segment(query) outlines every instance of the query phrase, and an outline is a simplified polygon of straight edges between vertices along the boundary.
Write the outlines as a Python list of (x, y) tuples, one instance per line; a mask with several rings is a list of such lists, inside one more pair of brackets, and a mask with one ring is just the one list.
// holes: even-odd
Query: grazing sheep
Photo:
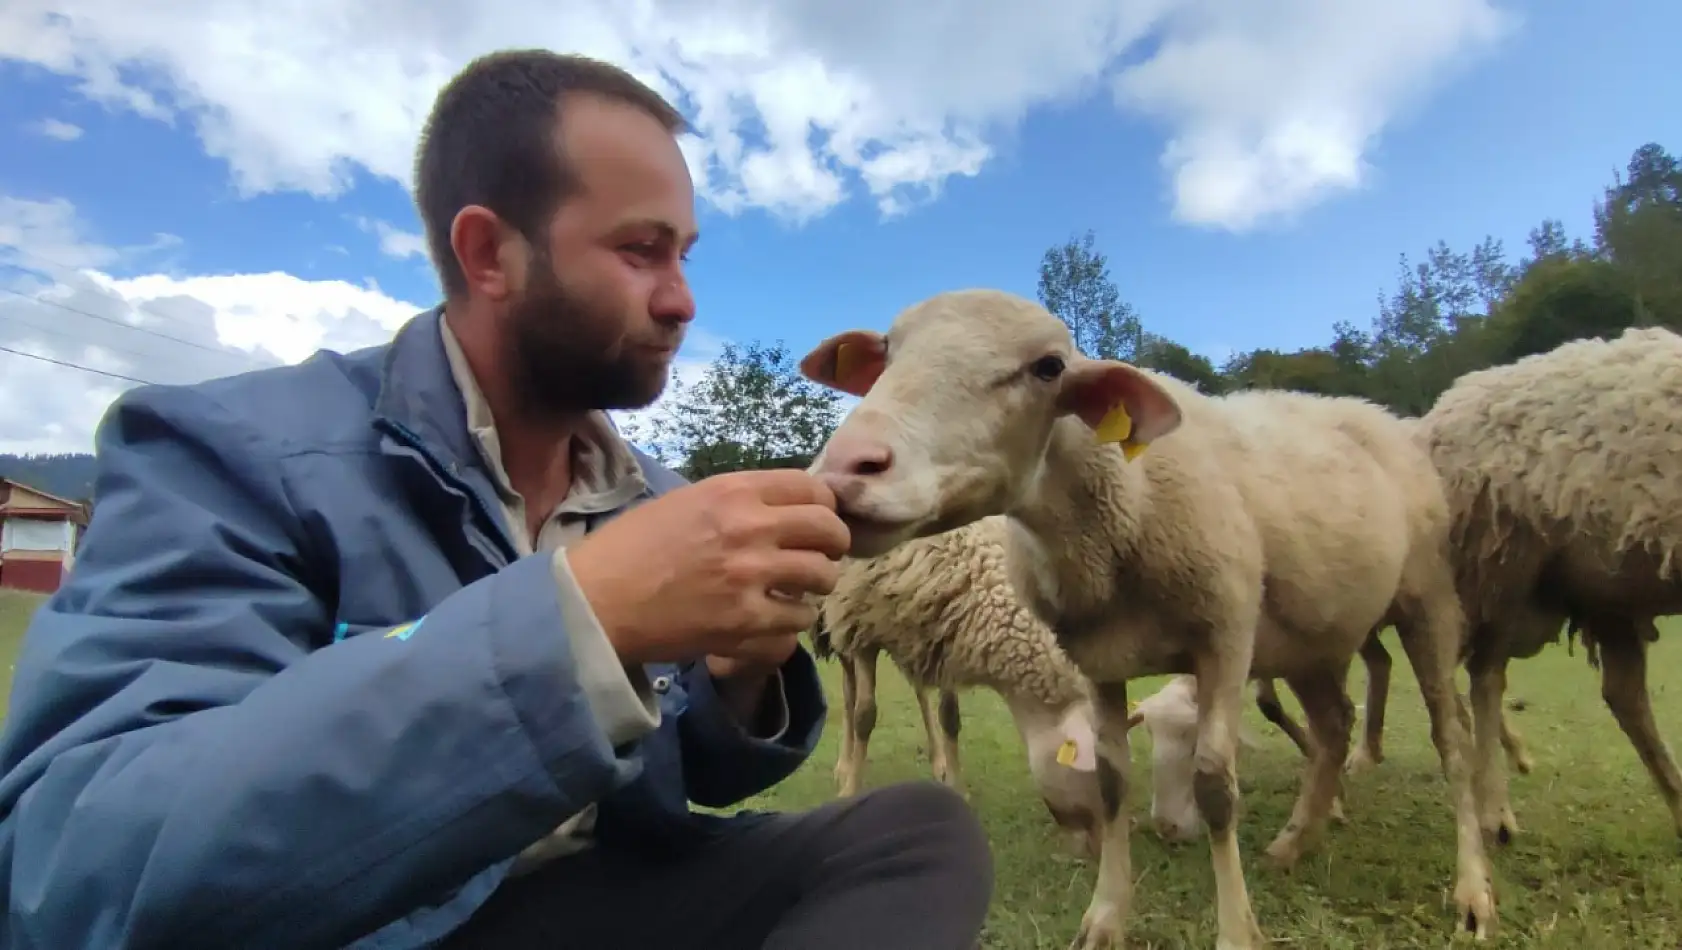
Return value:
[[(1095, 774), (1094, 729), (1086, 683), (1049, 631), (1018, 602), (1006, 574), (1003, 518), (989, 518), (937, 536), (908, 543), (877, 558), (847, 560), (835, 588), (823, 601), (813, 643), (819, 653), (833, 653), (843, 664), (843, 732), (835, 774), (841, 796), (857, 794), (876, 717), (875, 680), (878, 654), (886, 652), (916, 692), (928, 739), (931, 764), (937, 780), (962, 791), (957, 745), (960, 717), (957, 690), (973, 687), (989, 688), (1002, 697), (1028, 750), (1030, 771), (1054, 820), (1072, 834), (1077, 849), (1096, 856), (1100, 804)], [(930, 689), (941, 692), (938, 717), (930, 707)]]
[[(1151, 817), (1157, 835), (1167, 842), (1184, 843), (1207, 831), (1207, 826), (1197, 808), (1193, 787), (1198, 715), (1195, 678), (1188, 674), (1172, 677), (1160, 690), (1134, 705), (1126, 725), (1129, 730), (1143, 724), (1152, 737), (1152, 782)], [(1257, 682), (1258, 697), (1265, 692), (1277, 703), (1270, 680), (1261, 680)], [(1259, 748), (1259, 744), (1241, 732), (1239, 744), (1251, 749)], [(1343, 821), (1341, 804), (1334, 798), (1331, 818)], [(1298, 746), (1306, 756), (1311, 753), (1311, 745), (1306, 742)]]
[(1658, 636), (1654, 618), (1682, 611), (1682, 483), (1674, 462), (1682, 452), (1682, 337), (1662, 328), (1631, 328), (1614, 340), (1580, 339), (1506, 365), (1464, 374), (1421, 420), (1419, 436), (1440, 471), (1451, 506), (1454, 561), (1470, 632), (1467, 660), (1477, 740), (1475, 755), (1484, 829), (1505, 842), (1518, 830), (1508, 799), (1506, 776), (1494, 751), (1508, 661), (1534, 656), (1569, 623), (1600, 670), (1604, 700), (1654, 780), (1682, 835), (1682, 776), (1654, 721), (1646, 681), (1646, 645)]
[(1073, 946), (1092, 949), (1122, 945), (1133, 892), (1126, 805), (1128, 678), (1160, 673), (1195, 673), (1199, 708), (1194, 797), (1209, 828), (1221, 950), (1253, 950), (1265, 943), (1251, 909), (1238, 843), (1235, 756), (1245, 683), (1253, 677), (1284, 677), (1305, 707), (1315, 746), (1292, 817), (1268, 851), (1288, 866), (1324, 826), (1339, 788), (1352, 711), (1343, 687), (1348, 666), (1372, 628), (1394, 621), (1418, 678), (1456, 813), (1459, 919), (1481, 935), (1494, 923), (1494, 897), (1463, 752), (1465, 729), (1455, 712), (1453, 674), (1463, 623), (1446, 556), (1447, 511), (1431, 463), (1383, 409), (1362, 401), (1252, 391), (1213, 399), (1167, 376), (1079, 354), (1065, 325), (1032, 301), (998, 291), (943, 293), (900, 313), (887, 335), (857, 329), (827, 339), (801, 360), (806, 377), (860, 398), (810, 468), (831, 487), (852, 533), (851, 555), (868, 557), (994, 514), (1008, 514), (1008, 570), (1019, 594), (1094, 686), (1103, 831), (1097, 884)]

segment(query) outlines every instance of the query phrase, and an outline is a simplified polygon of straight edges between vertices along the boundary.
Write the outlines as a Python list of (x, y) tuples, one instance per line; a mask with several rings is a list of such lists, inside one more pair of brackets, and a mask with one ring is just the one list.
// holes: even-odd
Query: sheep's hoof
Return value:
[(1366, 771), (1383, 762), (1383, 755), (1381, 751), (1370, 750), (1363, 746), (1357, 746), (1351, 753), (1345, 763), (1344, 768), (1345, 773), (1349, 775), (1356, 775)]
[(1216, 950), (1261, 950), (1269, 943), (1252, 918), (1246, 924), (1248, 933), (1244, 939), (1234, 940), (1222, 935), (1217, 938)]
[[(1456, 939), (1470, 938), (1477, 941), (1487, 940), (1492, 933), (1497, 919), (1493, 888), (1487, 881), (1481, 885), (1463, 885), (1458, 889), (1456, 902), (1459, 913), (1456, 929)], [(1465, 894), (1469, 890), (1474, 893)]]
[(1298, 861), (1302, 852), (1300, 836), (1287, 829), (1268, 846), (1265, 853), (1269, 862), (1277, 871), (1288, 872)]
[(1510, 845), (1519, 833), (1519, 827), (1515, 816), (1509, 807), (1504, 807), (1497, 813), (1483, 821), (1483, 832), (1488, 839), (1502, 846)]
[(1510, 764), (1518, 773), (1526, 775), (1530, 774), (1534, 766), (1532, 757), (1526, 752), (1522, 752), (1510, 756)]
[(1124, 926), (1119, 908), (1108, 902), (1094, 902), (1084, 914), (1079, 930), (1068, 950), (1124, 950)]

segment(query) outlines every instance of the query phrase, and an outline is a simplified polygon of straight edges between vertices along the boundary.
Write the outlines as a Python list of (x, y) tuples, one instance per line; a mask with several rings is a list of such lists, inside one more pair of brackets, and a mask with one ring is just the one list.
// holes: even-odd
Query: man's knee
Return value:
[(866, 835), (881, 833), (889, 840), (903, 840), (939, 869), (941, 876), (968, 880), (979, 885), (988, 899), (993, 885), (993, 858), (985, 830), (975, 813), (961, 795), (946, 785), (930, 781), (901, 783), (876, 789), (855, 800), (857, 832)]

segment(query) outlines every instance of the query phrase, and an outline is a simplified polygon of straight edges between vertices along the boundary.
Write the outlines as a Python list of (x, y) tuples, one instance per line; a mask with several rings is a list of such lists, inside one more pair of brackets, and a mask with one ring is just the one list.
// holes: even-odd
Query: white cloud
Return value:
[(84, 134), (84, 130), (80, 127), (71, 123), (51, 118), (46, 118), (30, 125), (29, 130), (40, 136), (66, 142), (78, 139)]
[(375, 234), (378, 238), (381, 252), (388, 256), (400, 259), (411, 257), (418, 257), (424, 262), (429, 259), (424, 234), (402, 230), (384, 221), (376, 220), (361, 216), (354, 216), (353, 221), (360, 229)]
[[(188, 276), (155, 273), (118, 279), (101, 268), (130, 267), (161, 246), (159, 241), (133, 248), (111, 248), (86, 239), (72, 205), (62, 200), (30, 201), (0, 196), (0, 347), (19, 352), (0, 352), (0, 453), (91, 451), (93, 430), (115, 395), (139, 382), (185, 383), (303, 359), (321, 347), (342, 352), (384, 342), (423, 306), (392, 298), (376, 288), (335, 280), (312, 281), (281, 272)], [(678, 363), (681, 377), (696, 379), (720, 341), (700, 331), (693, 332)], [(631, 417), (646, 417), (661, 410), (659, 404)]]
[(16, 0), (0, 10), (0, 57), (26, 60), (78, 79), (84, 96), (163, 121), (186, 117), (210, 154), (228, 160), (236, 185), (247, 194), (290, 188), (330, 197), (350, 186), (353, 165), (407, 185), (416, 134), (438, 86), (470, 57), (498, 47), (538, 45), (587, 52), (621, 63), (691, 106), (701, 138), (684, 143), (705, 197), (727, 211), (759, 206), (796, 221), (822, 214), (860, 186), (890, 215), (936, 194), (951, 176), (975, 175), (992, 156), (991, 138), (1037, 105), (1088, 95), (1109, 83), (1120, 106), (1161, 120), (1177, 218), (1238, 230), (1283, 217), (1363, 181), (1363, 157), (1376, 134), (1517, 23), (1486, 0), (977, 0), (966, 3), (851, 0), (574, 0), (560, 5), (532, 0), (371, 0), (353, 5), (306, 0), (279, 6), (251, 0), (182, 0), (161, 6), (118, 0)]

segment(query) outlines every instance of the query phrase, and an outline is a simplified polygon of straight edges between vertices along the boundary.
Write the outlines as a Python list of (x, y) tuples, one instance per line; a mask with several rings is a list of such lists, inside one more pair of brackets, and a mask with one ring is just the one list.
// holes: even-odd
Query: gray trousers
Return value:
[(444, 950), (903, 950), (975, 950), (994, 887), (993, 860), (983, 829), (965, 802), (945, 786), (923, 781), (886, 787), (741, 828), (678, 858), (659, 860), (594, 848), (507, 882), (443, 946)]

